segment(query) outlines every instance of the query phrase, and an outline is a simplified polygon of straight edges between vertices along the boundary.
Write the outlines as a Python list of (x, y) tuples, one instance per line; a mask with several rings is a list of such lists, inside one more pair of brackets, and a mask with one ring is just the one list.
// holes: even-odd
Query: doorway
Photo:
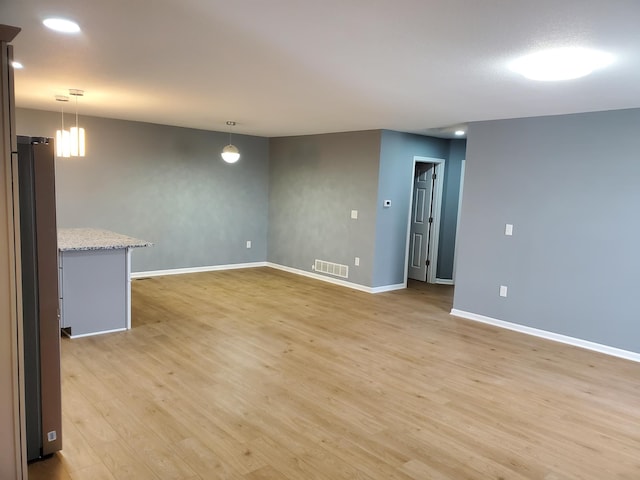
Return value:
[(405, 262), (405, 278), (430, 283), (436, 283), (438, 249), (445, 161), (444, 159), (415, 156), (414, 162), (407, 241), (407, 248)]

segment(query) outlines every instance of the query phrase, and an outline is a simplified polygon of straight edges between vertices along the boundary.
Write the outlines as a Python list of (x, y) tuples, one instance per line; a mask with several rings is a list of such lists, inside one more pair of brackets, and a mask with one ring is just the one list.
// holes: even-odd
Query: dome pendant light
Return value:
[(229, 144), (224, 147), (221, 156), (224, 161), (228, 163), (232, 164), (238, 161), (240, 157), (239, 149), (231, 143), (231, 131), (232, 127), (236, 125), (236, 122), (232, 121), (227, 121), (226, 123), (229, 127)]
[(70, 157), (70, 135), (69, 131), (64, 129), (64, 103), (69, 101), (69, 97), (61, 95), (56, 95), (55, 97), (56, 101), (61, 102), (61, 129), (56, 131), (56, 157), (66, 158)]
[(84, 128), (80, 128), (78, 124), (78, 97), (84, 96), (84, 90), (70, 89), (68, 93), (76, 98), (76, 126), (70, 128), (70, 155), (76, 157), (85, 157), (85, 132)]

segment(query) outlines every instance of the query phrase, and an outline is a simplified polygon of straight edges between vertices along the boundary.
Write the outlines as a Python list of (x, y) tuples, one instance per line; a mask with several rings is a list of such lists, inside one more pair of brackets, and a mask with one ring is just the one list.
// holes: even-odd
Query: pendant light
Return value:
[(64, 129), (64, 104), (70, 100), (67, 96), (59, 95), (55, 96), (56, 101), (61, 102), (61, 129), (56, 131), (56, 155), (59, 157), (63, 157), (67, 158), (70, 157), (70, 132)]
[(231, 143), (231, 131), (232, 127), (236, 125), (236, 121), (227, 121), (226, 123), (229, 127), (229, 144), (223, 148), (221, 155), (223, 160), (228, 163), (232, 164), (238, 161), (240, 157), (239, 149)]
[(76, 123), (75, 127), (71, 127), (69, 132), (70, 138), (70, 155), (76, 157), (85, 157), (85, 132), (84, 128), (80, 128), (78, 124), (78, 97), (84, 96), (84, 91), (76, 89), (69, 89), (69, 95), (74, 96), (76, 100)]

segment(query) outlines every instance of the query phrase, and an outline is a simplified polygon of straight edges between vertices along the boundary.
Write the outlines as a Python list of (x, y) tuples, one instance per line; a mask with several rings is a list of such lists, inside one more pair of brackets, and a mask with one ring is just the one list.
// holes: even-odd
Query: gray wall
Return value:
[(437, 278), (442, 279), (453, 279), (454, 257), (458, 216), (461, 172), (462, 161), (465, 160), (466, 150), (466, 140), (458, 139), (450, 140), (449, 146), (449, 150), (445, 167), (445, 181), (442, 201), (442, 211), (438, 251)]
[[(374, 287), (403, 283), (413, 155), (447, 158), (439, 266), (445, 272), (452, 272), (455, 231), (458, 189), (459, 175), (460, 145), (454, 149), (447, 140), (389, 131), (369, 131), (268, 139), (238, 135), (232, 138), (243, 154), (238, 164), (226, 165), (218, 155), (228, 139), (228, 134), (145, 123), (81, 116), (81, 123), (87, 130), (88, 155), (83, 159), (73, 158), (56, 160), (58, 215), (58, 226), (103, 228), (152, 241), (156, 246), (133, 251), (133, 272), (266, 261), (308, 271), (316, 258), (350, 266), (349, 282)], [(53, 136), (60, 123), (60, 113), (17, 109), (18, 133), (24, 135)], [(392, 209), (382, 209), (382, 200), (392, 199)], [(351, 209), (360, 211), (357, 221), (350, 218)], [(252, 249), (245, 248), (247, 239), (252, 241)], [(360, 266), (354, 266), (355, 256), (360, 257)]]
[[(407, 227), (410, 215), (410, 203), (412, 194), (413, 172), (413, 156), (421, 156), (447, 159), (449, 151), (449, 140), (384, 130), (381, 137), (378, 195), (376, 206), (377, 216), (375, 250), (375, 266), (373, 278), (373, 287), (403, 283), (406, 255)], [(391, 208), (382, 208), (384, 199), (392, 200)], [(445, 184), (447, 178), (445, 173)]]
[[(80, 122), (87, 130), (87, 156), (83, 158), (56, 159), (58, 227), (87, 227), (102, 228), (152, 241), (155, 247), (134, 250), (132, 271), (143, 271), (263, 261), (267, 255), (268, 171), (268, 139), (234, 134), (233, 141), (243, 154), (238, 164), (228, 165), (221, 160), (220, 152), (228, 140), (228, 134), (145, 123), (81, 116)], [(21, 135), (54, 136), (60, 122), (60, 113), (17, 109), (17, 133)], [(246, 249), (246, 240), (252, 240), (252, 249)]]
[[(380, 150), (380, 130), (344, 133), (276, 138), (270, 139), (269, 229), (269, 261), (309, 272), (315, 259), (319, 259), (349, 265), (348, 281), (365, 286), (372, 286), (377, 191)], [(350, 218), (350, 210), (358, 210), (359, 214), (357, 221)], [(355, 256), (360, 257), (360, 267), (353, 266)]]
[[(638, 304), (640, 257), (638, 246), (640, 235), (640, 134), (640, 109), (475, 123), (469, 129), (464, 195), (460, 232), (454, 308), (640, 353), (640, 322)], [(513, 237), (503, 235), (506, 222), (514, 225)], [(508, 298), (498, 296), (499, 285), (508, 285)]]

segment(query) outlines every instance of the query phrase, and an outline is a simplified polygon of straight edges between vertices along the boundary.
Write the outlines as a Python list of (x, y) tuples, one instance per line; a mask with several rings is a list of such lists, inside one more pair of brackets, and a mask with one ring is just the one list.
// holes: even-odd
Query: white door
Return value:
[(430, 163), (416, 163), (414, 178), (413, 196), (410, 231), (410, 240), (408, 260), (408, 278), (423, 281), (427, 280), (428, 263), (433, 223), (433, 208), (435, 188), (435, 165)]

